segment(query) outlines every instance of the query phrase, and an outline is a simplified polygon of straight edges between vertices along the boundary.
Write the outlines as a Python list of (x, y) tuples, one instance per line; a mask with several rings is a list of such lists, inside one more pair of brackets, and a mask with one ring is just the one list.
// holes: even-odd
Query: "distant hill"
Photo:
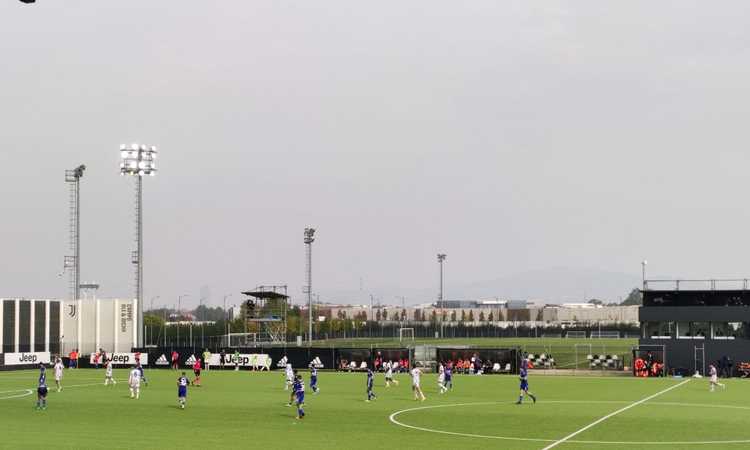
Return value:
[[(446, 299), (465, 299), (488, 298), (537, 300), (549, 303), (580, 302), (594, 298), (609, 302), (620, 302), (625, 299), (632, 289), (641, 286), (640, 276), (628, 274), (589, 269), (552, 268), (524, 272), (495, 279), (455, 285), (445, 285)], [(374, 288), (367, 292), (320, 289), (321, 298), (331, 302), (370, 304), (369, 294), (371, 293), (384, 304), (395, 304), (400, 303), (396, 296), (405, 296), (407, 304), (429, 303), (436, 300), (436, 287), (428, 288)]]

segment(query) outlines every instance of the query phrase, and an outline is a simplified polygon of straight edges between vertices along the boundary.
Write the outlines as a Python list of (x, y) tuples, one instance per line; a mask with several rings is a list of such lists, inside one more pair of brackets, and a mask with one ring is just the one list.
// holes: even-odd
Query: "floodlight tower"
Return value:
[(80, 165), (74, 169), (65, 171), (65, 181), (69, 183), (70, 191), (70, 197), (69, 208), (70, 212), (69, 233), (70, 249), (74, 255), (71, 256), (65, 256), (63, 272), (69, 269), (69, 294), (72, 300), (76, 300), (80, 298), (80, 181), (86, 168), (86, 165)]
[(313, 338), (312, 332), (313, 328), (312, 322), (313, 316), (312, 309), (312, 292), (311, 288), (312, 280), (312, 263), (311, 259), (312, 255), (312, 244), (314, 241), (315, 228), (305, 228), (304, 233), (304, 243), (306, 247), (306, 283), (305, 290), (308, 296), (309, 318), (309, 342), (311, 346)]
[(443, 336), (444, 331), (443, 328), (444, 326), (443, 321), (444, 309), (443, 286), (443, 264), (446, 259), (447, 255), (443, 253), (437, 253), (437, 260), (439, 264), (440, 272), (439, 282), (439, 286), (438, 303), (440, 304), (441, 312), (441, 339)]
[(131, 261), (135, 266), (135, 283), (137, 306), (137, 318), (138, 322), (137, 337), (137, 346), (142, 348), (144, 331), (143, 316), (143, 249), (142, 228), (143, 221), (142, 212), (142, 179), (143, 175), (155, 176), (157, 170), (155, 164), (157, 153), (155, 146), (133, 144), (129, 146), (121, 145), (120, 150), (121, 157), (120, 172), (121, 176), (130, 175), (136, 178), (135, 189), (135, 224), (136, 250), (131, 253)]

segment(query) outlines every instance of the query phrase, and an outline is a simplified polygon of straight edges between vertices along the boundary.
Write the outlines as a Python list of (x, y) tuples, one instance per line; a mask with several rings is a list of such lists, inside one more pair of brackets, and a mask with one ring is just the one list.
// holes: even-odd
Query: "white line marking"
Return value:
[(31, 395), (32, 395), (33, 391), (30, 389), (18, 389), (20, 390), (10, 391), (6, 391), (2, 393), (19, 392), (24, 392), (21, 394), (5, 397), (0, 397), (0, 400), (5, 400), (24, 397)]
[[(508, 405), (514, 402), (474, 402), (470, 403), (432, 405), (406, 409), (394, 412), (389, 418), (392, 423), (396, 425), (420, 431), (456, 436), (513, 441), (554, 442), (554, 439), (532, 438), (505, 436), (473, 434), (426, 428), (410, 425), (401, 422), (396, 419), (399, 414), (415, 411), (449, 407), (484, 405)], [(621, 446), (628, 445), (672, 446), (679, 445), (687, 446), (732, 444), (743, 444), (750, 443), (749, 439), (690, 441), (613, 441), (577, 440), (571, 439), (566, 443), (606, 445), (617, 445)], [(750, 406), (667, 402), (652, 402), (651, 405), (692, 407), (750, 410)], [(579, 404), (583, 403), (610, 404), (617, 404), (630, 403), (630, 401), (603, 400), (599, 401), (563, 400), (545, 400), (542, 404), (538, 404), (537, 407), (552, 403), (559, 404)]]
[(579, 434), (614, 416), (646, 402), (681, 386), (689, 382), (690, 378), (684, 381), (631, 404), (613, 412), (572, 433), (565, 437), (556, 441), (541, 450), (548, 450), (557, 446), (569, 440)]

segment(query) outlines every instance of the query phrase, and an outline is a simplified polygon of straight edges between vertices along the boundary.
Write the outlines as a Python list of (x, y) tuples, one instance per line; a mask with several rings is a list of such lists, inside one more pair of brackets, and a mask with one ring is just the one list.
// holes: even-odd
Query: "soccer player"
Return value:
[(452, 362), (449, 361), (446, 365), (444, 371), (444, 387), (447, 392), (448, 389), (452, 390), (453, 387), (452, 382), (452, 372), (453, 368), (452, 366)]
[(317, 383), (318, 379), (318, 374), (317, 369), (314, 364), (310, 364), (310, 370), (311, 368), (310, 377), (310, 387), (312, 390), (314, 394), (318, 394), (319, 390)]
[(104, 385), (106, 386), (110, 384), (110, 382), (113, 386), (117, 383), (113, 377), (113, 364), (111, 359), (110, 359), (106, 361), (105, 366), (105, 380)]
[(179, 364), (179, 353), (175, 350), (173, 350), (171, 354), (171, 366), (173, 370), (178, 370)]
[(303, 407), (304, 407), (304, 383), (301, 375), (296, 375), (294, 384), (293, 385), (293, 391), (296, 396), (297, 414), (296, 419), (300, 420), (304, 418), (305, 414)]
[(211, 354), (207, 347), (203, 353), (204, 366), (206, 371), (210, 371), (210, 360), (212, 355)]
[(365, 401), (369, 402), (377, 398), (375, 395), (373, 391), (374, 379), (374, 373), (368, 365), (367, 372), (367, 400)]
[(181, 409), (184, 409), (186, 405), (187, 389), (189, 382), (184, 371), (183, 371), (181, 376), (177, 379), (178, 393), (178, 401)]
[(415, 368), (411, 370), (412, 382), (412, 389), (414, 393), (415, 400), (425, 401), (426, 399), (421, 389), (421, 376), (422, 372), (419, 367), (415, 367)]
[(390, 387), (390, 384), (393, 383), (398, 386), (398, 381), (394, 379), (393, 366), (393, 362), (389, 361), (385, 363), (385, 379), (386, 387)]
[(440, 390), (440, 394), (442, 394), (448, 390), (445, 386), (445, 369), (442, 363), (439, 363), (438, 370), (438, 385)]
[(195, 375), (195, 379), (194, 379), (192, 384), (197, 387), (201, 387), (201, 362), (200, 358), (196, 358), (193, 366), (193, 370)]
[(140, 371), (134, 366), (130, 373), (128, 382), (130, 391), (130, 398), (139, 399), (140, 391)]
[(47, 402), (46, 398), (48, 393), (48, 389), (46, 383), (46, 370), (43, 364), (40, 364), (40, 372), (38, 382), (37, 395), (38, 393), (38, 399), (36, 403), (36, 410), (46, 410), (47, 406)]
[(287, 406), (291, 407), (295, 399), (296, 392), (294, 390), (294, 384), (297, 379), (298, 375), (297, 370), (291, 369), (291, 364), (287, 364), (287, 378), (289, 381), (289, 370), (291, 370), (291, 379), (292, 381), (289, 387), (291, 387), (290, 397)]
[(61, 392), (62, 388), (61, 383), (63, 376), (63, 372), (64, 366), (60, 357), (56, 357), (54, 368), (55, 380), (57, 388), (57, 392)]
[(726, 385), (718, 382), (718, 376), (716, 367), (713, 365), (709, 365), (710, 385), (710, 392), (714, 392), (715, 388), (715, 386), (718, 386), (725, 390), (726, 386)]
[(143, 367), (139, 360), (136, 367), (138, 370), (139, 371), (141, 380), (143, 381), (146, 386), (148, 386), (148, 382), (145, 376)]
[[(293, 369), (291, 364), (287, 364), (285, 370), (286, 382), (285, 386), (285, 390), (287, 390), (291, 388), (293, 384), (294, 380), (294, 374)], [(291, 404), (291, 400), (290, 398), (290, 402)]]
[(529, 392), (528, 379), (528, 359), (524, 358), (521, 363), (520, 376), (520, 393), (519, 398), (516, 404), (521, 405), (525, 394), (532, 398), (533, 403), (536, 403), (536, 396)]
[(239, 369), (240, 355), (239, 350), (236, 350), (234, 354), (235, 364), (235, 371), (239, 371)]
[(223, 370), (225, 369), (225, 363), (226, 353), (224, 349), (221, 349), (220, 354), (220, 369)]

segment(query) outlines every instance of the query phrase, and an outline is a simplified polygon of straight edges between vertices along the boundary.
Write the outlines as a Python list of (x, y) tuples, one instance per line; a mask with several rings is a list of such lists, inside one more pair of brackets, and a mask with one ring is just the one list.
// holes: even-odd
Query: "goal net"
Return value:
[[(232, 333), (228, 335), (230, 341), (224, 346), (231, 347), (236, 347), (253, 346), (257, 343), (258, 339), (258, 333)], [(226, 342), (226, 335), (225, 338), (221, 340)]]
[(586, 338), (586, 331), (567, 331), (565, 335), (565, 338)]
[(591, 331), (590, 338), (593, 339), (616, 339), (620, 338), (620, 333), (617, 331)]
[(414, 328), (400, 328), (399, 331), (399, 341), (402, 342), (406, 340), (414, 341)]

